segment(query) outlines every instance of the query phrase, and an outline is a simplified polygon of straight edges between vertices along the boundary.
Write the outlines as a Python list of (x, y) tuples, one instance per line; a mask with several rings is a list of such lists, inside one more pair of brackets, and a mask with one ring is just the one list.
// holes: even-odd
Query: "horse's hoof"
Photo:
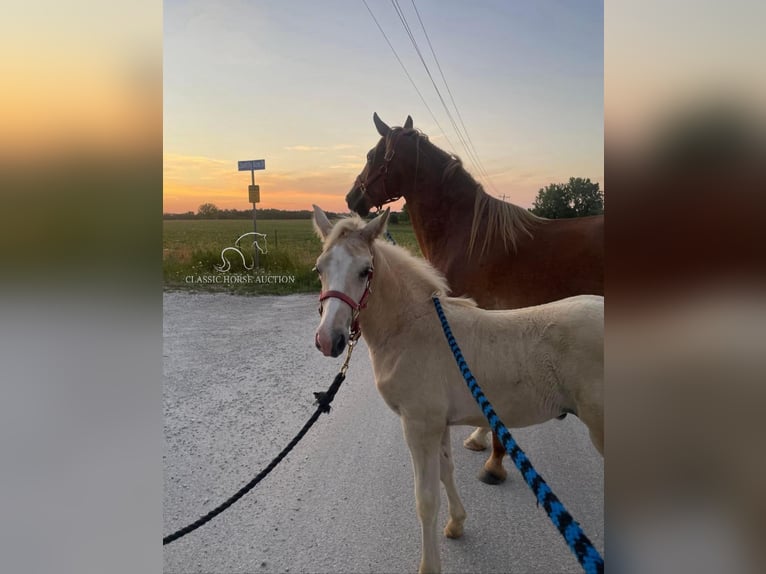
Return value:
[(477, 441), (470, 437), (464, 440), (463, 444), (465, 448), (474, 451), (483, 451), (487, 449), (487, 445), (481, 442)]
[(485, 469), (482, 469), (477, 478), (482, 482), (489, 485), (497, 485), (502, 483), (506, 480), (506, 476), (500, 476), (496, 475)]
[(444, 535), (448, 538), (455, 539), (460, 538), (463, 534), (463, 526), (455, 524), (450, 520), (444, 529)]

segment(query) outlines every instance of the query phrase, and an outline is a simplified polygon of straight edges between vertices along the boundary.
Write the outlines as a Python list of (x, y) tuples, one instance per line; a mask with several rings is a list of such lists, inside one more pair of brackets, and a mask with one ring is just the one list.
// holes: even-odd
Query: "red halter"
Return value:
[(350, 338), (354, 340), (358, 339), (361, 334), (359, 323), (359, 312), (367, 307), (367, 300), (372, 292), (371, 283), (373, 276), (373, 268), (371, 267), (367, 277), (365, 289), (358, 303), (353, 300), (350, 296), (342, 292), (333, 290), (327, 291), (320, 293), (319, 299), (320, 303), (319, 310), (320, 316), (322, 312), (321, 302), (329, 298), (336, 298), (342, 301), (351, 307), (352, 311), (352, 322), (350, 332)]

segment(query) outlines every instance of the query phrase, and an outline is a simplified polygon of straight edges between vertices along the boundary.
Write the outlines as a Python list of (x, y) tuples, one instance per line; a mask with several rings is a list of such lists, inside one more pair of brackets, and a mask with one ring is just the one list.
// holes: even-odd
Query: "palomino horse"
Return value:
[[(350, 209), (364, 216), (374, 207), (379, 207), (401, 197), (405, 197), (412, 224), (422, 253), (447, 279), (454, 295), (472, 297), (482, 309), (509, 309), (536, 305), (579, 294), (603, 294), (603, 216), (550, 220), (537, 217), (525, 209), (489, 196), (462, 166), (461, 161), (432, 144), (425, 135), (414, 129), (411, 117), (407, 118), (402, 128), (389, 128), (375, 113), (374, 122), (382, 139), (367, 155), (367, 162), (346, 199)], [(491, 484), (502, 482), (507, 475), (502, 463), (505, 450), (494, 435), (492, 453), (479, 479)], [(477, 429), (464, 443), (467, 448), (482, 450), (486, 448), (485, 438), (489, 428)]]
[(388, 210), (367, 224), (355, 216), (332, 225), (320, 208), (314, 206), (314, 225), (323, 242), (323, 251), (315, 263), (324, 290), (320, 296), (321, 321), (315, 335), (316, 345), (328, 357), (342, 354), (353, 329), (359, 328), (369, 348), (377, 388), (388, 406), (401, 417), (404, 435), (411, 454), (414, 471), (416, 506), (422, 533), (421, 573), (440, 571), (437, 525), (440, 479), (447, 491), (449, 519), (443, 533), (450, 538), (461, 537), (466, 514), (454, 484), (449, 425), (479, 425), (485, 420), (455, 364), (433, 305), (432, 295), (438, 295), (455, 336), (470, 367), (496, 411), (509, 428), (541, 423), (572, 411), (588, 426), (593, 444), (601, 453), (603, 448), (603, 297), (584, 295), (530, 308), (499, 311), (482, 310), (471, 299), (447, 297), (448, 286), (444, 278), (426, 260), (414, 257), (406, 250), (377, 239), (385, 228)]

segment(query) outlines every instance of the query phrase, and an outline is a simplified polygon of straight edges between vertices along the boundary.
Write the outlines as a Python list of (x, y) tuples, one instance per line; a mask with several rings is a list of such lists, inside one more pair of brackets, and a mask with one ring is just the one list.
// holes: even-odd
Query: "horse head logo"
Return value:
[(250, 264), (249, 264), (240, 244), (240, 241), (247, 236), (254, 236), (252, 244), (254, 254), (256, 250), (264, 255), (268, 253), (267, 240), (267, 235), (255, 232), (249, 232), (242, 235), (235, 241), (233, 246), (225, 247), (221, 252), (222, 264), (214, 266), (217, 271), (225, 273), (231, 271), (231, 263), (226, 255), (228, 251), (232, 251), (240, 256), (243, 267), (247, 270), (252, 270), (255, 265), (254, 257), (250, 257)]

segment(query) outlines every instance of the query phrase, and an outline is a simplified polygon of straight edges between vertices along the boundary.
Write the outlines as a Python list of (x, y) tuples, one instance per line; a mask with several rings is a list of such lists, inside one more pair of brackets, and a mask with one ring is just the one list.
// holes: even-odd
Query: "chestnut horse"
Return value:
[[(453, 295), (472, 297), (480, 307), (488, 309), (511, 309), (541, 304), (580, 294), (603, 294), (603, 215), (569, 219), (549, 220), (535, 216), (527, 210), (491, 197), (463, 167), (459, 158), (442, 150), (430, 142), (426, 136), (413, 128), (412, 118), (408, 116), (403, 127), (390, 128), (375, 113), (373, 119), (381, 140), (367, 153), (367, 162), (346, 198), (348, 208), (364, 217), (371, 209), (404, 197), (421, 252), (447, 279)], [(507, 475), (502, 463), (505, 452), (500, 442), (493, 436), (491, 454), (479, 479), (490, 484), (502, 482)], [(484, 450), (487, 428), (479, 428), (464, 442), (465, 446), (474, 450)]]

